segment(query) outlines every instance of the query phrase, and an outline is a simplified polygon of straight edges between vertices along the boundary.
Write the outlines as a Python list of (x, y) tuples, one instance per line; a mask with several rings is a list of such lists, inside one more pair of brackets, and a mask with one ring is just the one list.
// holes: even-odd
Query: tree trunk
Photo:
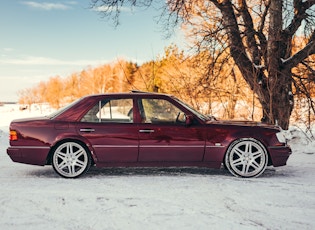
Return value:
[(276, 0), (270, 0), (270, 21), (268, 34), (267, 59), (267, 69), (268, 73), (267, 88), (262, 92), (268, 100), (262, 103), (263, 109), (263, 118), (262, 120), (272, 124), (279, 124), (283, 129), (288, 129), (290, 116), (293, 109), (292, 78), (291, 69), (282, 66), (282, 60), (290, 56), (291, 54), (291, 46), (290, 41), (286, 40), (282, 32), (283, 21), (282, 20), (282, 1)]
[[(286, 129), (288, 128), (290, 116), (293, 108), (292, 81), (291, 77), (292, 75), (290, 67), (284, 67), (282, 61), (291, 55), (291, 47), (290, 40), (286, 39), (282, 32), (283, 21), (282, 20), (282, 0), (270, 0), (270, 18), (267, 49), (266, 72), (257, 66), (258, 62), (257, 56), (257, 52), (255, 52), (256, 46), (253, 41), (248, 47), (249, 53), (251, 53), (256, 62), (254, 63), (249, 57), (242, 40), (241, 35), (231, 2), (230, 0), (224, 0), (218, 6), (222, 13), (224, 19), (223, 22), (229, 38), (230, 50), (232, 57), (239, 68), (245, 80), (258, 97), (263, 109), (263, 116), (262, 121), (272, 124), (277, 124)], [(250, 23), (247, 28), (251, 28)]]
[(273, 85), (275, 86), (272, 90), (268, 90), (263, 92), (265, 94), (264, 98), (269, 98), (269, 101), (265, 102), (261, 102), (263, 109), (263, 116), (262, 121), (268, 123), (273, 124), (277, 124), (284, 129), (288, 129), (290, 117), (293, 109), (294, 104), (293, 99), (292, 89), (291, 70), (285, 70), (280, 73), (278, 72), (276, 76), (268, 76), (272, 79), (276, 79), (276, 83)]

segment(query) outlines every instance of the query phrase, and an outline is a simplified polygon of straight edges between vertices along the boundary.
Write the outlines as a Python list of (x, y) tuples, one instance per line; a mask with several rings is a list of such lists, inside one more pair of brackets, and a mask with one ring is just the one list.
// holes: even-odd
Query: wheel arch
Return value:
[(242, 137), (238, 137), (234, 139), (227, 145), (226, 150), (224, 154), (223, 163), (225, 167), (225, 157), (229, 150), (231, 146), (241, 141), (248, 140), (253, 140), (251, 141), (257, 142), (263, 146), (268, 156), (268, 166), (271, 165), (272, 165), (272, 161), (270, 153), (267, 146), (267, 143), (263, 140), (262, 139), (255, 136), (246, 136)]
[(223, 164), (226, 169), (227, 167), (225, 161), (226, 156), (232, 145), (236, 145), (238, 143), (242, 141), (245, 141), (250, 140), (255, 142), (258, 143), (263, 146), (266, 152), (268, 157), (268, 161), (267, 166), (273, 165), (271, 156), (269, 151), (265, 142), (260, 139), (256, 137), (249, 137), (243, 136), (245, 137), (240, 137), (236, 138), (229, 143), (226, 148), (223, 158)]
[(51, 165), (52, 163), (52, 157), (55, 150), (62, 144), (68, 142), (74, 142), (79, 144), (87, 150), (88, 154), (90, 154), (92, 161), (92, 165), (94, 165), (95, 164), (97, 160), (92, 147), (91, 145), (80, 138), (71, 137), (67, 137), (67, 138), (60, 139), (54, 143), (50, 149), (46, 159), (46, 163), (47, 165)]

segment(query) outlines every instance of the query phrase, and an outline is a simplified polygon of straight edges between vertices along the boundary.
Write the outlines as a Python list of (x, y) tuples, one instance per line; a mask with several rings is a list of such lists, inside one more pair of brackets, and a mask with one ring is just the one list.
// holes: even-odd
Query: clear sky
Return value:
[(0, 9), (0, 101), (18, 101), (17, 92), (22, 89), (30, 88), (40, 82), (57, 75), (65, 77), (74, 72), (79, 72), (86, 67), (101, 65), (115, 60), (121, 57), (140, 63), (155, 59), (159, 54), (163, 54), (164, 48), (172, 43), (177, 43), (182, 40), (181, 35), (175, 35), (169, 39), (165, 40), (162, 25), (156, 23), (160, 13), (154, 9), (125, 9), (120, 18), (120, 24), (116, 29), (111, 21), (102, 18), (98, 12), (89, 8), (90, 0), (62, 0), (58, 1), (50, 0), (36, 0), (32, 1), (24, 0), (0, 0)]

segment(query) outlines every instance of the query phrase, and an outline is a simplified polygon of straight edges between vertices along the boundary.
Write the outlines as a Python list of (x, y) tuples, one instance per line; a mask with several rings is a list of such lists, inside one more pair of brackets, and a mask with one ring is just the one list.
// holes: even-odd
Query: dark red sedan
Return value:
[(10, 123), (10, 146), (6, 151), (13, 161), (23, 163), (37, 165), (52, 165), (55, 171), (60, 175), (67, 178), (75, 178), (87, 172), (92, 164), (101, 167), (174, 167), (192, 166), (218, 168), (223, 164), (233, 175), (243, 177), (257, 177), (265, 171), (267, 165), (280, 166), (286, 165), (287, 160), (291, 152), (281, 131), (278, 127), (255, 122), (216, 121), (199, 113), (173, 96), (162, 94), (139, 92), (123, 93), (85, 96), (64, 108), (46, 117), (15, 120)]

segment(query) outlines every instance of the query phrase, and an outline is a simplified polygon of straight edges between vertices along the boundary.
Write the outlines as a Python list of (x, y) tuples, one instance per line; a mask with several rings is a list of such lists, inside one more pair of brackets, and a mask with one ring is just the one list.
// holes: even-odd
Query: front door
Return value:
[(185, 121), (186, 117), (185, 113), (180, 109), (169, 101), (162, 99), (139, 99), (138, 104), (140, 111), (142, 121), (139, 125), (139, 162), (199, 162), (203, 160), (205, 145), (205, 140), (203, 130), (197, 126), (187, 126)]

